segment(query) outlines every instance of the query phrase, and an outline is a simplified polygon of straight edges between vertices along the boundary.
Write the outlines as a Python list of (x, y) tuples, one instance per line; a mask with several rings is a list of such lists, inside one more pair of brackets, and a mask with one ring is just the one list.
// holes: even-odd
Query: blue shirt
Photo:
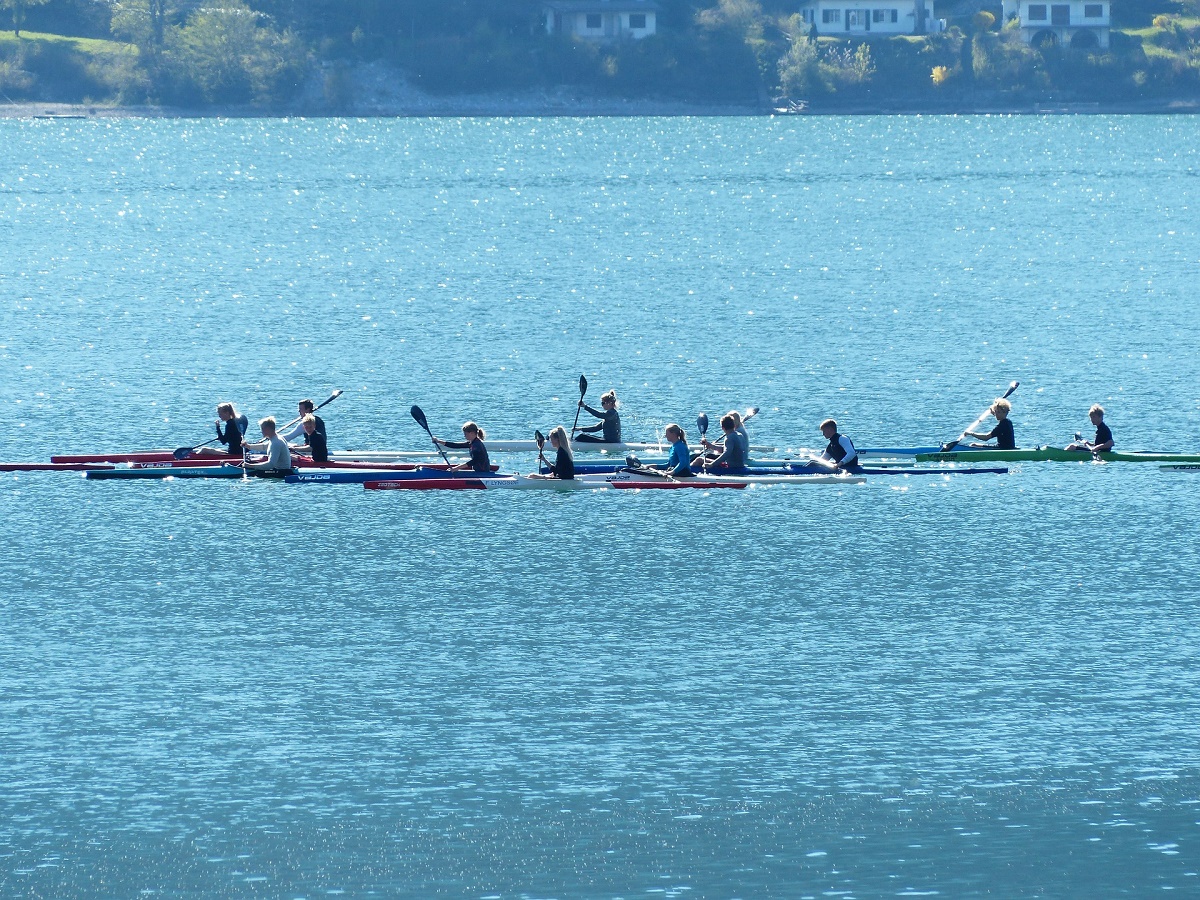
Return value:
[(690, 455), (688, 445), (683, 441), (677, 441), (672, 444), (667, 460), (663, 468), (670, 474), (683, 475), (692, 475), (693, 473), (690, 467)]

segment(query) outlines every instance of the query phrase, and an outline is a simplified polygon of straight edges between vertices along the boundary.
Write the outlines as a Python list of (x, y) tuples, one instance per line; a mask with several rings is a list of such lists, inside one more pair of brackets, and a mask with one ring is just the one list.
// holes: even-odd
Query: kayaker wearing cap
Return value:
[[(1005, 399), (997, 399), (989, 410), (997, 421), (996, 426), (988, 433), (965, 432), (965, 436), (974, 438), (980, 441), (997, 440), (994, 449), (1007, 450), (1016, 449), (1014, 427), (1008, 417), (1011, 411), (1011, 403)], [(977, 449), (992, 449), (990, 444), (972, 444), (970, 446)]]
[(1105, 410), (1097, 403), (1089, 411), (1089, 418), (1096, 430), (1094, 440), (1090, 442), (1086, 441), (1073, 442), (1064, 449), (1069, 450), (1076, 450), (1089, 451), (1093, 453), (1107, 452), (1111, 451), (1114, 445), (1113, 433), (1104, 421)]
[(469, 451), (470, 458), (468, 462), (451, 467), (449, 471), (464, 471), (491, 472), (490, 460), (484, 443), (485, 435), (484, 430), (472, 421), (467, 421), (462, 427), (464, 441), (450, 441), (434, 438), (435, 443), (451, 449), (465, 449)]
[[(617, 410), (619, 405), (615, 392), (611, 390), (601, 396), (601, 410), (594, 409), (580, 400), (579, 407), (603, 421), (592, 426), (574, 429), (576, 442), (605, 443), (621, 443), (621, 420)], [(595, 432), (602, 432), (602, 436), (595, 436)]]
[(705, 462), (705, 458), (702, 454), (692, 460), (692, 466), (705, 465), (710, 468), (720, 468), (730, 471), (743, 471), (746, 466), (746, 459), (742, 439), (737, 430), (737, 421), (734, 413), (729, 413), (721, 417), (720, 424), (724, 434), (724, 446), (703, 440), (702, 445), (706, 448), (714, 448), (722, 451), (718, 456)]
[(304, 399), (298, 402), (299, 419), (294, 427), (281, 437), (289, 443), (304, 438), (307, 433), (304, 428), (304, 417), (310, 415), (314, 417), (316, 430), (325, 436), (326, 428), (324, 421), (315, 413), (315, 402), (311, 399)]
[(672, 443), (666, 463), (659, 468), (667, 474), (677, 477), (689, 477), (695, 475), (689, 464), (690, 454), (684, 431), (678, 424), (672, 423), (667, 425), (664, 434), (665, 438)]
[(548, 474), (532, 474), (531, 478), (573, 480), (575, 476), (573, 453), (567, 433), (563, 426), (558, 426), (551, 430), (548, 437), (550, 445), (556, 450), (555, 460)]
[(223, 449), (210, 447), (199, 447), (192, 450), (192, 454), (202, 456), (227, 456), (239, 459), (243, 456), (243, 448), (244, 435), (248, 427), (247, 417), (237, 412), (232, 403), (222, 402), (217, 407), (217, 419), (215, 423), (217, 440), (227, 446)]
[(813, 461), (827, 469), (842, 471), (852, 470), (858, 467), (859, 463), (857, 452), (851, 440), (846, 436), (839, 433), (836, 421), (832, 419), (827, 419), (820, 424), (820, 431), (827, 441), (828, 445), (820, 457)]
[(329, 457), (326, 436), (323, 431), (318, 429), (318, 418), (310, 413), (303, 417), (300, 424), (305, 440), (304, 444), (289, 448), (296, 452), (309, 456), (315, 463), (328, 463)]
[(246, 462), (245, 467), (249, 470), (263, 475), (280, 476), (291, 474), (293, 470), (288, 444), (277, 435), (275, 418), (269, 416), (260, 421), (259, 426), (265, 440), (257, 442), (247, 442), (242, 445), (246, 451), (266, 453), (266, 459), (260, 462)]

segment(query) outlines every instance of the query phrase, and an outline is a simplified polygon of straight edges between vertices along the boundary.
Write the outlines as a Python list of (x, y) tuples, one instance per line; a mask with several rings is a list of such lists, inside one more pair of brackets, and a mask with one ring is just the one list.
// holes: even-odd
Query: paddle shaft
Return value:
[(587, 390), (588, 385), (585, 377), (581, 374), (579, 381), (580, 396), (575, 419), (571, 431), (572, 437), (576, 432), (581, 409), (583, 404), (583, 400)]

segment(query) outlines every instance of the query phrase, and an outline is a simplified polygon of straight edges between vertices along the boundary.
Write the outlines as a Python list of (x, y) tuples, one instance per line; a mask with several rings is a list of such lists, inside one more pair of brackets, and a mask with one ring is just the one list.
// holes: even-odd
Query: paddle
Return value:
[(575, 419), (571, 431), (572, 439), (576, 432), (580, 413), (588, 386), (585, 376), (581, 374), (579, 380), (579, 386), (580, 396)]
[(696, 421), (698, 430), (700, 432), (701, 450), (701, 459), (702, 471), (706, 472), (708, 459), (707, 450), (703, 447), (703, 443), (706, 439), (706, 435), (709, 425), (709, 419), (706, 413), (702, 412), (698, 416)]
[[(995, 400), (977, 417), (977, 419), (970, 425), (954, 440), (941, 446), (941, 452), (948, 452), (954, 449), (967, 435), (973, 429), (988, 415)], [(1007, 399), (1019, 386), (1019, 381), (1013, 381), (1000, 399)]]
[(535, 439), (538, 449), (538, 460), (548, 468), (550, 467), (548, 462), (544, 456), (544, 447), (546, 442), (546, 438), (540, 430), (535, 430)]
[(1083, 445), (1084, 449), (1089, 449), (1094, 462), (1103, 462), (1099, 451), (1093, 448), (1088, 448), (1087, 443), (1082, 437), (1081, 432), (1076, 432), (1074, 436), (1075, 443), (1078, 444)]
[[(194, 451), (213, 444), (217, 439), (215, 438), (191, 447), (180, 447), (175, 449), (172, 455), (177, 459), (184, 459), (191, 455)], [(331, 396), (314, 408), (314, 412), (322, 408), (337, 399), (344, 391), (340, 389), (336, 389)], [(298, 416), (284, 425), (277, 428), (280, 432), (296, 424), (302, 417)]]
[(430, 429), (425, 415), (418, 405), (412, 405), (410, 412), (412, 418), (426, 431), (434, 445), (445, 462), (449, 466), (451, 465), (449, 460), (444, 451), (434, 438)]

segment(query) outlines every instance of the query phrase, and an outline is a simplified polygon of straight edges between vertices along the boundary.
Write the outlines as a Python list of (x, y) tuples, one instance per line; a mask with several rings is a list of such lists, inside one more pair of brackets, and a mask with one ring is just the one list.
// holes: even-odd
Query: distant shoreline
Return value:
[(413, 104), (356, 104), (340, 110), (316, 107), (261, 108), (248, 106), (191, 108), (160, 106), (120, 106), (42, 102), (0, 103), (0, 118), (289, 118), (572, 117), (729, 117), (784, 115), (793, 116), (916, 115), (1188, 115), (1200, 113), (1200, 100), (1161, 100), (1102, 104), (1097, 102), (1045, 101), (1018, 104), (949, 102), (937, 104), (865, 103), (842, 104), (814, 101), (802, 113), (782, 113), (752, 105), (691, 103), (660, 100), (563, 99), (542, 97), (473, 98), (428, 98)]

